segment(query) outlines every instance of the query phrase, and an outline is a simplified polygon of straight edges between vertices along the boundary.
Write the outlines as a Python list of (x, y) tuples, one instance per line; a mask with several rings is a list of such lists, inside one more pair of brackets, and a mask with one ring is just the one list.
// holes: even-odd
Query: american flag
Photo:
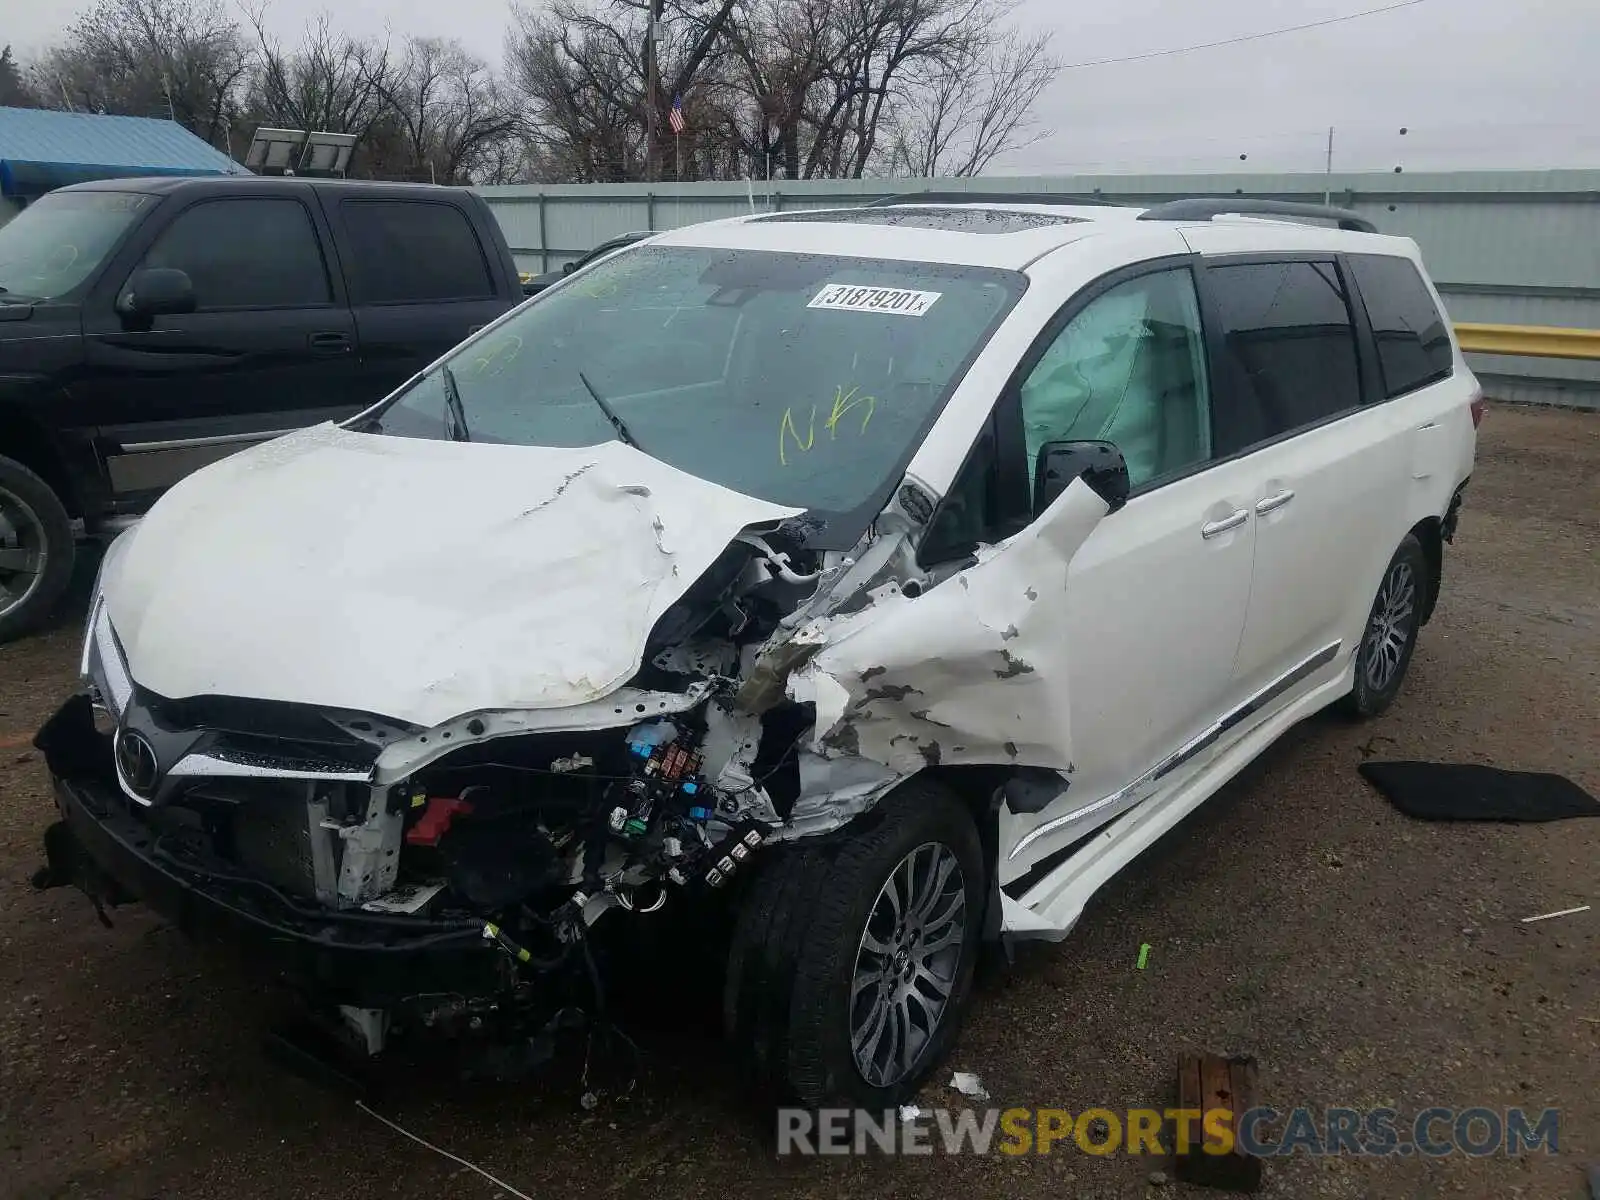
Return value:
[(675, 135), (681, 135), (687, 126), (683, 113), (681, 96), (675, 96), (673, 105), (669, 113), (668, 122), (670, 127)]

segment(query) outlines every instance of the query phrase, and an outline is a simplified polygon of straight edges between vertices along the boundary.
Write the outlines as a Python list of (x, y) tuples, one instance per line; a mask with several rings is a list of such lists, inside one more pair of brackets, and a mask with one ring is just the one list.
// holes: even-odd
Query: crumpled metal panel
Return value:
[(799, 632), (796, 641), (821, 641), (821, 647), (789, 680), (790, 697), (817, 704), (814, 749), (824, 757), (861, 756), (907, 775), (930, 765), (1011, 763), (1067, 770), (1072, 758), (1066, 646), (1060, 616), (1070, 559), (1107, 511), (1106, 503), (1081, 481), (1076, 481), (1026, 530), (980, 554), (978, 562), (918, 596), (893, 595), (841, 620), (816, 622)]

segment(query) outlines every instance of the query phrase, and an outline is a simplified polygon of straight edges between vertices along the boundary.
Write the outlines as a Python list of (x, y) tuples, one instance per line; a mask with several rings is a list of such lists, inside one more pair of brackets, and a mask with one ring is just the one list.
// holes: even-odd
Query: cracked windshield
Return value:
[(457, 353), (418, 382), (366, 427), (373, 432), (518, 444), (581, 446), (618, 437), (681, 469), (744, 493), (818, 512), (847, 512), (866, 502), (907, 459), (974, 355), (1022, 290), (1022, 276), (1011, 272), (917, 262), (690, 248), (643, 247), (595, 265)]

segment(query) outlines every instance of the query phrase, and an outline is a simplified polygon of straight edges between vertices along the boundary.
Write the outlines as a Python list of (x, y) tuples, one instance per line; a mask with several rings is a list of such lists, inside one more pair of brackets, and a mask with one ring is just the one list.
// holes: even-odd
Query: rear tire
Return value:
[(1349, 716), (1368, 719), (1384, 712), (1399, 692), (1413, 655), (1421, 625), (1422, 607), (1430, 586), (1430, 572), (1427, 557), (1416, 535), (1408, 533), (1389, 562), (1362, 633), (1362, 640), (1356, 656), (1354, 685), (1339, 707)]
[(838, 1103), (879, 1111), (902, 1103), (942, 1061), (956, 1036), (966, 1007), (984, 926), (987, 880), (984, 855), (972, 816), (959, 800), (933, 782), (913, 779), (839, 837), (775, 850), (741, 903), (731, 944), (724, 996), (724, 1026), (762, 1093), (812, 1107)]
[(57, 495), (37, 474), (17, 461), (0, 456), (0, 643), (7, 642), (37, 626), (48, 615), (72, 578), (76, 541), (69, 516)]

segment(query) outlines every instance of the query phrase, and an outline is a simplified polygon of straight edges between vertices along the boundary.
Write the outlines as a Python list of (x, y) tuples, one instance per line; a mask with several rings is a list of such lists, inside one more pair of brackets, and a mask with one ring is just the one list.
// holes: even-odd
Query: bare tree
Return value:
[(855, 176), (912, 163), (935, 170), (975, 173), (1004, 151), (1027, 143), (1030, 111), (1057, 68), (1048, 51), (1049, 36), (1015, 34), (1008, 23), (1019, 0), (673, 0), (664, 6), (665, 31), (660, 49), (662, 86), (649, 96), (644, 35), (648, 0), (552, 0), (544, 10), (519, 12), (509, 47), (510, 75), (527, 104), (537, 143), (529, 168), (555, 179), (613, 180), (655, 177), (658, 166), (644, 151), (649, 115), (682, 96), (689, 127), (681, 174), (688, 178), (770, 174), (792, 178)]
[(531, 166), (536, 176), (585, 182), (616, 181), (644, 177), (642, 104), (644, 68), (634, 51), (629, 9), (623, 11), (617, 27), (602, 22), (596, 13), (570, 0), (556, 0), (549, 12), (517, 11), (507, 51), (512, 81), (525, 102), (531, 139)]
[(523, 119), (487, 65), (453, 40), (413, 37), (406, 40), (404, 56), (397, 69), (385, 74), (369, 73), (367, 78), (386, 105), (387, 115), (395, 124), (407, 157), (407, 175), (440, 183), (467, 183), (485, 162), (501, 165), (499, 144), (522, 133)]
[(1035, 103), (1059, 71), (1059, 64), (1049, 51), (1049, 33), (1025, 34), (1014, 29), (979, 38), (948, 61), (933, 61), (930, 70), (919, 74), (891, 118), (885, 169), (891, 175), (925, 177), (961, 177), (978, 175), (1000, 155), (1024, 148), (1049, 135), (1030, 119)]
[(65, 42), (46, 53), (34, 69), (36, 90), (50, 104), (59, 96), (64, 105), (92, 112), (170, 117), (213, 145), (226, 147), (248, 72), (249, 56), (239, 29), (220, 0), (101, 0), (68, 28)]
[(290, 50), (268, 34), (264, 21), (265, 10), (258, 7), (248, 15), (256, 36), (255, 59), (249, 106), (250, 114), (263, 123), (290, 128), (355, 134), (360, 144), (369, 139), (384, 116), (387, 105), (383, 90), (394, 72), (387, 45), (336, 32), (326, 14), (307, 25), (301, 42)]
[[(660, 177), (669, 162), (679, 165), (669, 146), (667, 114), (675, 98), (681, 97), (691, 117), (684, 176), (693, 177), (703, 127), (717, 122), (704, 85), (713, 80), (718, 57), (725, 53), (725, 34), (737, 0), (663, 0), (662, 42), (655, 48), (660, 68), (654, 92), (649, 88), (648, 0), (553, 0), (545, 10), (517, 9), (508, 43), (509, 77), (526, 104), (534, 141), (533, 168), (565, 179), (602, 180)], [(653, 111), (659, 136), (652, 152), (647, 134)], [(697, 105), (706, 121), (694, 119)]]

